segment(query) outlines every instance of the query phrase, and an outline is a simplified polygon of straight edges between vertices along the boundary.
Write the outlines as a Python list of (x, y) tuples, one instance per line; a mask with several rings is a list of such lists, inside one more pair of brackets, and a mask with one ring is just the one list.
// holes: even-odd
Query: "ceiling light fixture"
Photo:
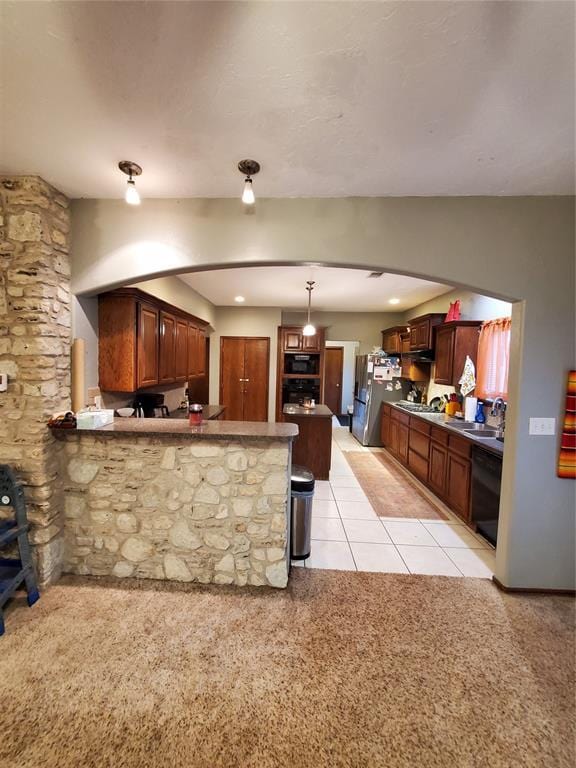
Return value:
[(240, 295), (237, 295), (234, 300), (238, 303), (244, 303), (245, 301), (245, 297)]
[(311, 322), (310, 316), (311, 310), (311, 295), (313, 288), (315, 284), (315, 281), (307, 281), (308, 300), (307, 323), (303, 329), (303, 336), (313, 336), (316, 334), (316, 330), (315, 326)]
[(124, 160), (119, 163), (118, 166), (121, 171), (128, 176), (127, 187), (125, 194), (125, 201), (131, 205), (139, 205), (141, 201), (139, 194), (134, 181), (132, 177), (141, 175), (142, 169), (139, 165), (133, 162)]
[(390, 304), (394, 304), (395, 305), (400, 303), (400, 299), (396, 298), (391, 298), (389, 301)]
[(251, 205), (255, 203), (255, 197), (253, 189), (251, 176), (257, 174), (260, 170), (260, 165), (257, 161), (249, 159), (243, 159), (238, 164), (238, 170), (246, 177), (245, 180), (244, 187), (241, 200), (244, 204)]

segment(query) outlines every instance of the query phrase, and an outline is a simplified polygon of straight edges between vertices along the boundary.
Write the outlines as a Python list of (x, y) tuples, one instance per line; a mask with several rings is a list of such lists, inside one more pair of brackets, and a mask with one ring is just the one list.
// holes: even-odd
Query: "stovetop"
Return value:
[(397, 404), (405, 410), (412, 412), (434, 413), (437, 410), (431, 407), (432, 406), (422, 404), (414, 403), (407, 401), (399, 401)]

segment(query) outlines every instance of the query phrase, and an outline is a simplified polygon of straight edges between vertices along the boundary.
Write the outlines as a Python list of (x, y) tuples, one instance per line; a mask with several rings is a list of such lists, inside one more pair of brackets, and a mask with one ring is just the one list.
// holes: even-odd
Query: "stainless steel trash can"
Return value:
[(298, 560), (309, 558), (310, 553), (311, 541), (312, 507), (315, 481), (313, 473), (306, 468), (298, 465), (293, 465), (291, 475), (291, 559)]

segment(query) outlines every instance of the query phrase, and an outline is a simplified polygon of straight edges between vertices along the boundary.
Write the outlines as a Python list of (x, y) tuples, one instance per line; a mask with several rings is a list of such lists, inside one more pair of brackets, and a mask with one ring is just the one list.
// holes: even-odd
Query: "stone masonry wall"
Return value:
[(69, 409), (70, 383), (70, 273), (68, 247), (70, 221), (68, 200), (40, 178), (27, 176), (0, 176), (0, 372), (9, 374), (8, 392), (0, 392), (0, 463), (11, 464), (24, 484), (34, 553), (40, 584), (55, 580), (60, 574), (63, 552), (63, 522), (61, 493), (58, 487), (58, 446), (45, 423), (54, 412)]
[(78, 574), (107, 575), (221, 584), (287, 586), (287, 508), (289, 443), (255, 439), (207, 440), (110, 435), (100, 436), (84, 433), (63, 433), (59, 435), (66, 449), (61, 456), (65, 498), (65, 571)]

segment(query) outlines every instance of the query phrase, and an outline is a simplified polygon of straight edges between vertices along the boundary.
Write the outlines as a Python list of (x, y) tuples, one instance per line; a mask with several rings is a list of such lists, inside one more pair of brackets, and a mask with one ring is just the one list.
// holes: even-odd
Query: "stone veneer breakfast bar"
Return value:
[(288, 579), (288, 546), (289, 482), (292, 442), (298, 431), (293, 424), (211, 421), (191, 428), (185, 420), (117, 418), (112, 424), (92, 430), (52, 430), (64, 449), (59, 451), (64, 499), (64, 571), (83, 575), (149, 578), (190, 582), (285, 587)]

